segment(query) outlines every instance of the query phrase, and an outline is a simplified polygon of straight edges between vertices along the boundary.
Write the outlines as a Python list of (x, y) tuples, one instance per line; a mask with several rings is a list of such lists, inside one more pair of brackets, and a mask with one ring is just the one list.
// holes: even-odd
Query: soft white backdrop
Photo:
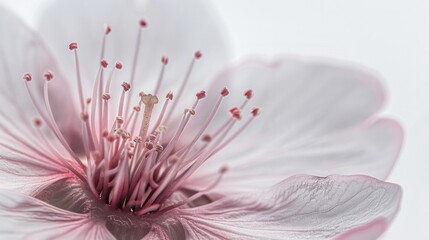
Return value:
[[(399, 160), (391, 176), (388, 180), (399, 184), (403, 187), (404, 193), (402, 208), (396, 220), (384, 237), (389, 240), (416, 239), (429, 239), (428, 223), (426, 219), (429, 214), (429, 72), (429, 1), (424, 0), (263, 0), (215, 0), (214, 7), (219, 11), (221, 19), (235, 46), (235, 54), (237, 58), (252, 54), (260, 54), (266, 56), (274, 56), (283, 53), (289, 53), (314, 56), (324, 56), (354, 61), (378, 70), (386, 79), (385, 84), (389, 94), (389, 101), (383, 114), (396, 117), (403, 123), (406, 133), (405, 145)], [(27, 19), (32, 19), (46, 0), (33, 1), (25, 0), (0, 0), (0, 4), (7, 5)]]

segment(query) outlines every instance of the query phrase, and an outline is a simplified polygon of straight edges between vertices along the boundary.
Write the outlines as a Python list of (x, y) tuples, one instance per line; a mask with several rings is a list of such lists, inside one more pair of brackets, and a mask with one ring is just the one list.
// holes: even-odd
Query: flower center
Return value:
[[(105, 74), (110, 65), (104, 58), (105, 41), (112, 29), (106, 24), (102, 45), (102, 51), (98, 73), (95, 80), (91, 98), (86, 98), (84, 94), (79, 61), (78, 44), (74, 42), (69, 44), (69, 48), (74, 54), (76, 66), (78, 97), (83, 136), (84, 156), (79, 156), (70, 147), (55, 121), (49, 101), (49, 82), (54, 78), (54, 74), (48, 70), (44, 75), (44, 105), (36, 100), (34, 91), (30, 89), (31, 73), (24, 74), (28, 92), (40, 117), (34, 119), (34, 125), (40, 129), (44, 123), (57, 139), (62, 149), (55, 148), (49, 141), (47, 136), (40, 130), (40, 135), (61, 163), (89, 186), (92, 193), (107, 204), (114, 208), (132, 212), (138, 216), (154, 212), (163, 212), (192, 203), (215, 187), (221, 180), (223, 174), (229, 169), (225, 166), (220, 168), (216, 179), (212, 182), (208, 182), (205, 189), (172, 201), (171, 197), (183, 187), (186, 180), (206, 161), (223, 149), (247, 128), (259, 111), (257, 107), (252, 108), (249, 118), (240, 126), (235, 126), (242, 118), (242, 112), (253, 95), (252, 90), (245, 90), (244, 101), (237, 107), (232, 107), (222, 123), (212, 121), (219, 112), (222, 101), (230, 93), (226, 87), (221, 89), (217, 100), (203, 122), (193, 127), (192, 132), (186, 129), (193, 116), (197, 114), (199, 104), (206, 96), (206, 91), (200, 91), (195, 94), (195, 101), (192, 106), (184, 109), (178, 118), (172, 118), (178, 111), (178, 103), (182, 100), (186, 87), (196, 63), (202, 56), (200, 50), (194, 53), (184, 78), (173, 100), (173, 92), (167, 92), (161, 105), (159, 97), (168, 60), (167, 56), (161, 58), (161, 68), (156, 86), (151, 93), (146, 92), (134, 93), (133, 88), (142, 32), (147, 26), (147, 22), (141, 19), (134, 59), (131, 67), (130, 82), (121, 83), (122, 91), (118, 98), (117, 108), (113, 109), (111, 87), (115, 85), (115, 72), (122, 70), (122, 64), (118, 61), (111, 69), (109, 73)], [(132, 106), (132, 97), (138, 98), (137, 104)], [(214, 125), (214, 130), (210, 135), (207, 128)], [(64, 151), (70, 157), (65, 157)]]

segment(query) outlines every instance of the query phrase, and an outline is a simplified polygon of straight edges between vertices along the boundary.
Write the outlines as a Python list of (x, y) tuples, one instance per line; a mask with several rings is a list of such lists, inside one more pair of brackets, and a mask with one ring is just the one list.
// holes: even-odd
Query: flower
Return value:
[[(200, 1), (187, 0), (174, 2), (155, 1), (136, 6), (132, 1), (57, 1), (43, 14), (40, 35), (36, 35), (6, 10), (0, 10), (0, 29), (4, 37), (0, 43), (1, 58), (0, 167), (0, 234), (6, 238), (169, 239), (375, 239), (385, 231), (398, 209), (401, 195), (401, 187), (372, 178), (386, 178), (397, 157), (402, 141), (402, 130), (394, 120), (375, 117), (385, 99), (376, 73), (351, 64), (286, 56), (270, 63), (257, 60), (250, 60), (226, 70), (207, 85), (207, 81), (225, 61), (224, 41), (207, 6)], [(147, 22), (133, 14), (135, 9), (146, 9)], [(109, 23), (102, 34), (93, 34), (105, 22)], [(330, 174), (365, 174), (373, 177), (360, 175), (344, 176)], [(250, 102), (262, 106), (251, 108)]]

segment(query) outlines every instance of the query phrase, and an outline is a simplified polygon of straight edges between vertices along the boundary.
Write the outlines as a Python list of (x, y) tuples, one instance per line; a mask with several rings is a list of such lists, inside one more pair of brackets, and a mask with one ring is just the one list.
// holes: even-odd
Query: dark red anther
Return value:
[(87, 98), (85, 102), (87, 103), (85, 104), (90, 104), (92, 100), (91, 98)]
[(168, 98), (170, 100), (174, 99), (173, 98), (173, 91), (172, 93), (171, 91), (167, 93), (166, 98)]
[(87, 121), (89, 117), (88, 113), (84, 112), (81, 113), (81, 118), (83, 121)]
[(134, 108), (133, 109), (137, 112), (141, 111), (141, 110), (140, 106), (134, 106)]
[(100, 63), (103, 68), (107, 68), (108, 64), (107, 60), (103, 59), (103, 61), (102, 59)]
[(165, 65), (167, 65), (169, 60), (168, 57), (164, 56), (163, 56), (161, 60), (161, 62)]
[(248, 91), (247, 89), (244, 93), (244, 95), (247, 99), (251, 99), (253, 95), (253, 92), (250, 88)]
[(111, 28), (110, 25), (106, 24), (105, 23), (104, 30), (106, 35), (107, 35), (111, 32)]
[(43, 76), (44, 76), (44, 77), (47, 81), (51, 81), (52, 80), (54, 76), (52, 72), (50, 71), (46, 71), (48, 72), (45, 72)]
[(258, 107), (253, 107), (251, 111), (251, 113), (254, 117), (258, 115), (259, 115), (260, 111), (260, 108)]
[(241, 120), (241, 112), (239, 108), (235, 107), (232, 108), (228, 111), (231, 113), (232, 117), (238, 120)]
[(222, 87), (221, 94), (223, 96), (227, 96), (229, 94), (229, 90), (225, 87), (223, 89)]
[(147, 24), (146, 20), (142, 19), (139, 21), (140, 26), (143, 28), (147, 27)]
[(76, 42), (73, 42), (69, 44), (69, 50), (74, 50), (78, 48), (78, 46)]
[(202, 56), (202, 52), (200, 51), (196, 51), (194, 55), (195, 59), (200, 59)]
[(206, 92), (203, 90), (199, 92), (196, 94), (197, 99), (201, 99), (206, 97)]
[(125, 82), (123, 82), (122, 85), (124, 91), (128, 91), (131, 87), (131, 85), (129, 83)]
[(223, 174), (226, 173), (229, 169), (227, 166), (222, 166), (219, 171), (222, 175)]
[(149, 149), (147, 150), (152, 150), (154, 146), (152, 142), (145, 142), (145, 148)]
[(35, 126), (40, 127), (42, 124), (42, 120), (40, 118), (36, 117), (33, 119), (33, 121), (35, 125)]
[(120, 68), (121, 70), (123, 66), (121, 62), (117, 61), (115, 65), (116, 69), (120, 70)]
[(109, 131), (105, 130), (104, 130), (102, 134), (103, 137), (106, 138), (109, 136)]
[(156, 146), (156, 150), (158, 153), (162, 152), (164, 148), (163, 147), (162, 145), (158, 144)]
[(24, 80), (27, 81), (31, 81), (32, 79), (32, 77), (30, 73), (25, 73), (23, 77)]
[(112, 96), (108, 93), (104, 93), (102, 96), (103, 100), (108, 101), (111, 97)]
[(106, 136), (107, 141), (111, 142), (115, 141), (116, 137), (116, 136), (112, 134), (108, 134), (107, 138)]
[(212, 139), (211, 135), (207, 134), (205, 134), (203, 135), (201, 140), (205, 142), (210, 142)]

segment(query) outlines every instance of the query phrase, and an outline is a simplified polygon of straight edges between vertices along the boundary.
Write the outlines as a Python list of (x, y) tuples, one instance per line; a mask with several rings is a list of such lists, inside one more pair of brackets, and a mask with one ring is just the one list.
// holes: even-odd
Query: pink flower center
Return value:
[[(199, 51), (194, 53), (185, 76), (174, 99), (171, 91), (167, 93), (161, 105), (158, 97), (169, 60), (166, 56), (161, 58), (161, 68), (156, 86), (152, 93), (140, 92), (138, 96), (138, 104), (132, 105), (130, 100), (138, 95), (133, 93), (134, 78), (138, 59), (142, 29), (147, 27), (146, 21), (141, 20), (133, 63), (131, 67), (130, 82), (122, 82), (122, 91), (118, 99), (117, 109), (112, 106), (111, 86), (114, 85), (114, 72), (122, 69), (122, 64), (117, 61), (108, 74), (104, 74), (110, 66), (104, 58), (105, 44), (108, 35), (111, 31), (111, 27), (106, 24), (99, 70), (95, 80), (91, 98), (85, 98), (81, 78), (77, 42), (69, 43), (69, 49), (74, 53), (76, 68), (78, 91), (78, 101), (80, 105), (80, 117), (82, 121), (83, 143), (86, 156), (79, 156), (70, 147), (55, 121), (49, 101), (49, 82), (54, 78), (54, 74), (48, 70), (44, 75), (44, 106), (37, 102), (34, 93), (29, 87), (32, 77), (29, 73), (23, 74), (29, 94), (40, 117), (34, 119), (35, 126), (40, 127), (44, 121), (68, 154), (77, 164), (71, 162), (61, 154), (57, 156), (63, 165), (88, 185), (94, 195), (112, 207), (141, 215), (153, 212), (163, 212), (186, 205), (201, 197), (215, 187), (221, 180), (223, 174), (229, 169), (225, 166), (221, 167), (215, 180), (207, 183), (207, 188), (174, 201), (167, 201), (173, 194), (182, 189), (185, 182), (204, 162), (223, 149), (247, 128), (259, 111), (257, 107), (252, 108), (250, 116), (242, 125), (235, 126), (238, 121), (242, 119), (242, 111), (252, 97), (252, 90), (245, 90), (244, 101), (237, 107), (232, 107), (222, 123), (212, 121), (218, 113), (223, 99), (230, 94), (226, 86), (220, 90), (218, 98), (210, 112), (200, 124), (193, 127), (192, 131), (187, 131), (188, 124), (197, 111), (198, 104), (206, 97), (206, 91), (196, 92), (194, 104), (184, 109), (178, 118), (173, 118), (177, 112), (178, 104), (182, 99), (188, 82), (197, 61), (203, 54)], [(48, 137), (40, 131), (41, 138), (49, 145)], [(210, 125), (215, 130), (210, 134), (206, 131)], [(159, 107), (157, 117), (153, 116), (157, 107)], [(183, 140), (183, 136), (187, 136), (188, 141)]]

